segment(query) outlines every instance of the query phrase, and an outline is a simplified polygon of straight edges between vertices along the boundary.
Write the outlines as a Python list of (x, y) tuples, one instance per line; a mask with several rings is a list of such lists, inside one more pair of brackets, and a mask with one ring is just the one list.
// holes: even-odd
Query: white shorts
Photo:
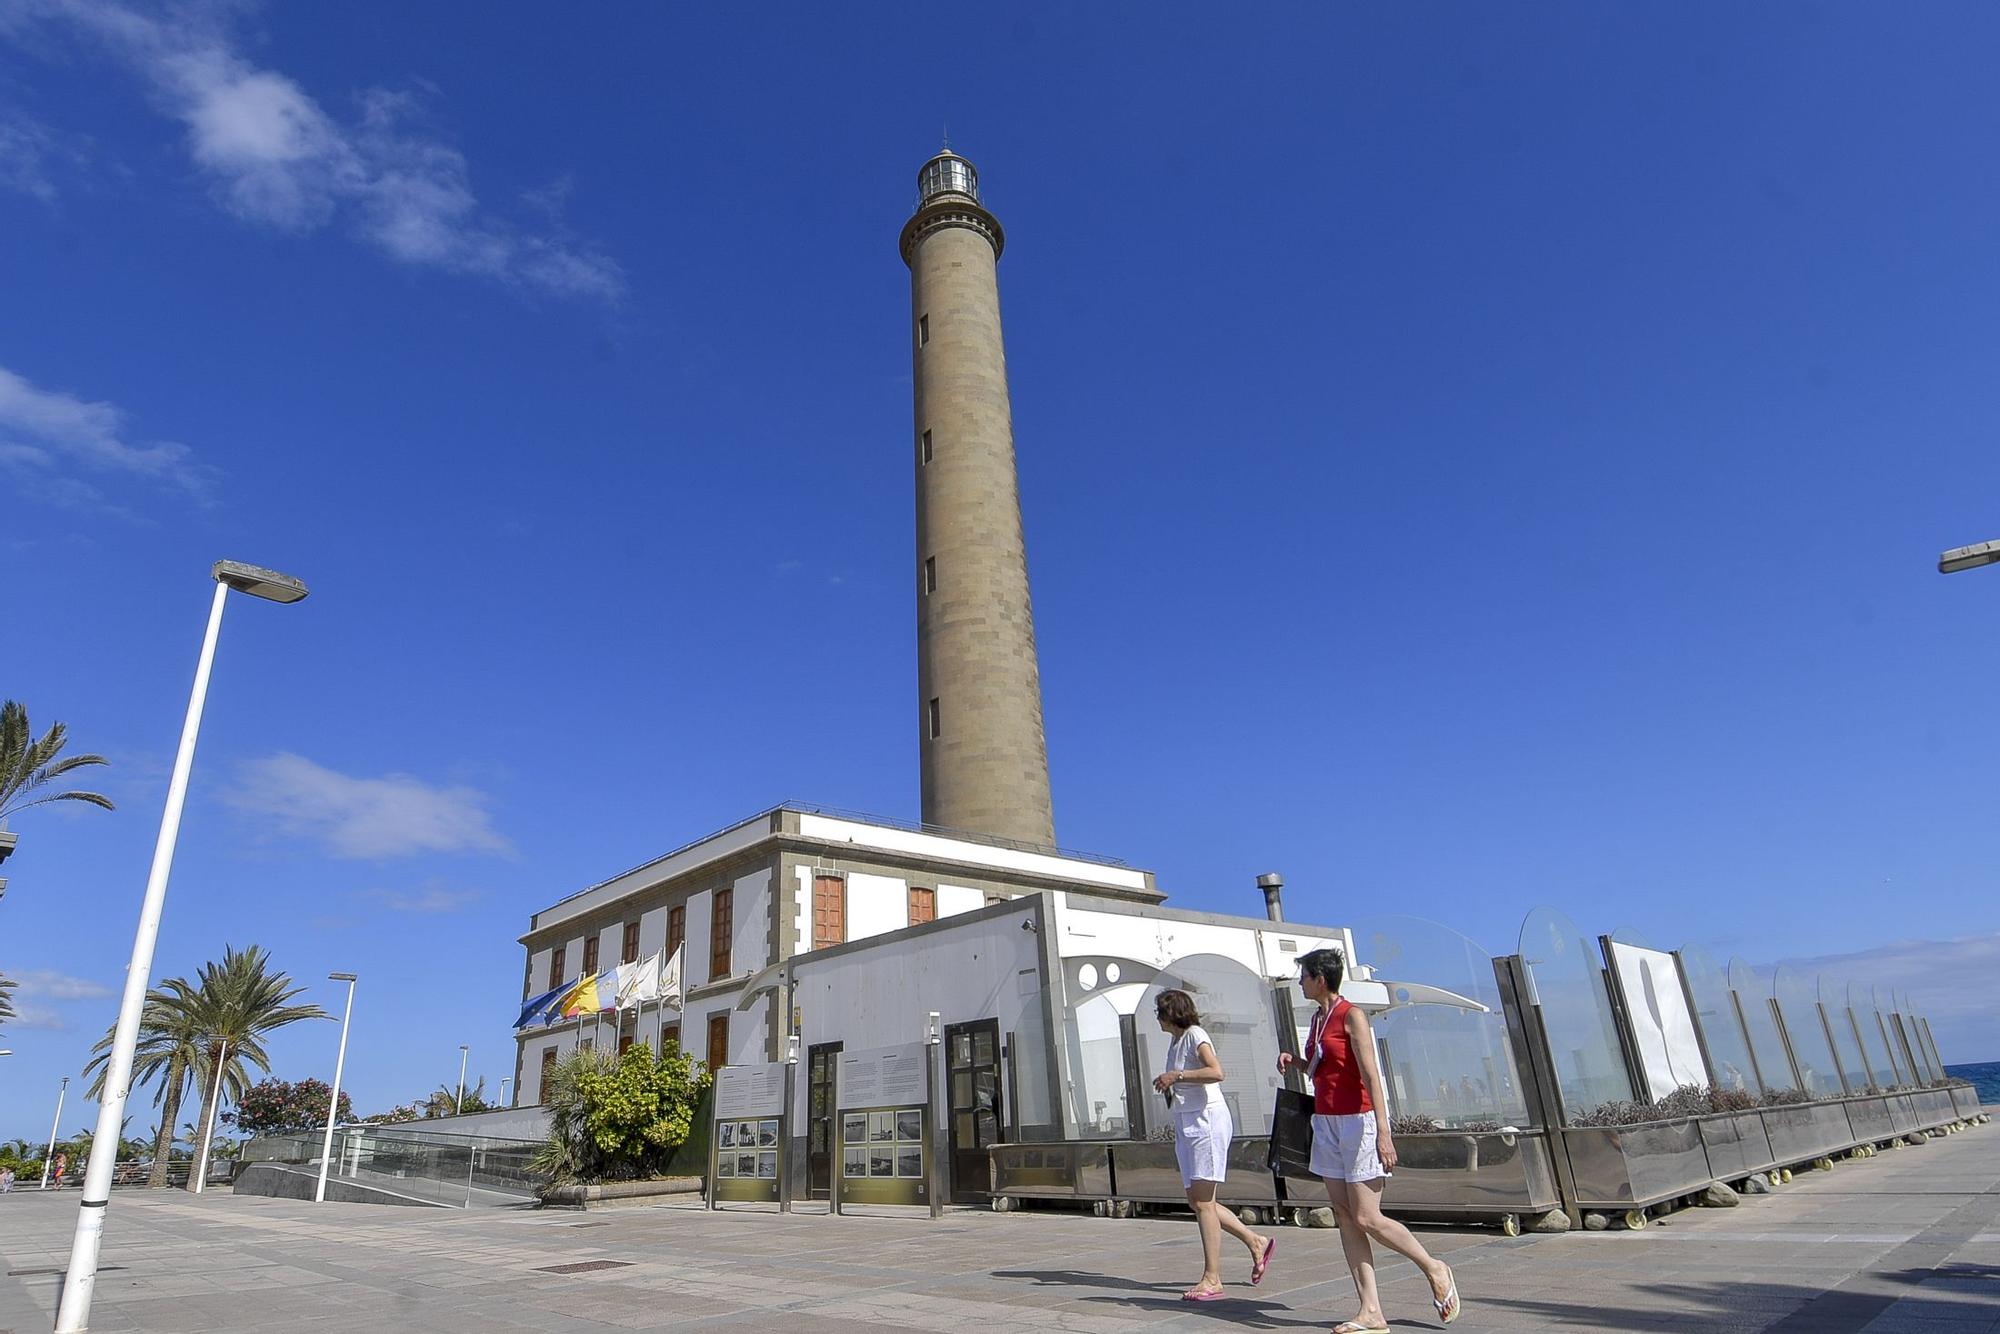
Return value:
[(1324, 1179), (1361, 1183), (1391, 1176), (1382, 1164), (1377, 1147), (1378, 1131), (1374, 1112), (1354, 1114), (1313, 1114), (1313, 1141), (1310, 1159), (1311, 1172)]
[(1194, 1114), (1176, 1113), (1173, 1118), (1174, 1146), (1184, 1188), (1191, 1186), (1195, 1181), (1224, 1182), (1233, 1129), (1228, 1107), (1219, 1102)]

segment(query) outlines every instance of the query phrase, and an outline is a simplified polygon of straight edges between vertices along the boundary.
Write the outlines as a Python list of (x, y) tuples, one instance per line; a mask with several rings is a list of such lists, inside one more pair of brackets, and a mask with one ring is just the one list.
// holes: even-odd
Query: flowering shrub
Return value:
[[(293, 1083), (269, 1078), (245, 1091), (233, 1111), (221, 1113), (220, 1120), (234, 1123), (246, 1136), (267, 1135), (316, 1129), (325, 1125), (331, 1089), (325, 1082), (310, 1078)], [(336, 1120), (343, 1123), (353, 1120), (352, 1106), (347, 1093), (341, 1092)]]
[(557, 1183), (657, 1177), (693, 1130), (696, 1107), (712, 1079), (707, 1070), (675, 1045), (658, 1054), (646, 1045), (633, 1044), (622, 1057), (581, 1049), (555, 1062), (543, 1084), (542, 1099), (550, 1113), (550, 1135), (535, 1157), (533, 1168)]

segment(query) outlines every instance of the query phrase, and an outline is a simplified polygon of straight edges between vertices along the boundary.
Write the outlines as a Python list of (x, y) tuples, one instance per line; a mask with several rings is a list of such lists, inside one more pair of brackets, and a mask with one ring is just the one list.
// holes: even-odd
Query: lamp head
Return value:
[(212, 577), (234, 590), (279, 603), (296, 602), (306, 597), (308, 590), (301, 580), (276, 571), (239, 562), (223, 560), (216, 562), (212, 568)]
[(329, 980), (353, 982), (357, 981), (357, 975), (349, 972), (330, 972), (328, 975)]
[(1945, 551), (1939, 557), (1938, 568), (1940, 573), (1954, 573), (2000, 562), (2000, 540), (1994, 540)]

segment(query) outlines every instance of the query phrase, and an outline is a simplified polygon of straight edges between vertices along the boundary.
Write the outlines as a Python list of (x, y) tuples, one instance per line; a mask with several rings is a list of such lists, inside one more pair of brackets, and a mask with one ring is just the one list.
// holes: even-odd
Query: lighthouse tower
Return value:
[(1005, 241), (999, 221), (981, 204), (977, 171), (971, 162), (946, 149), (920, 168), (918, 207), (901, 232), (900, 251), (911, 271), (916, 519), (918, 685), (923, 821), (932, 824), (1045, 845), (1054, 840), (1038, 663), (1017, 478), (997, 283), (997, 262)]

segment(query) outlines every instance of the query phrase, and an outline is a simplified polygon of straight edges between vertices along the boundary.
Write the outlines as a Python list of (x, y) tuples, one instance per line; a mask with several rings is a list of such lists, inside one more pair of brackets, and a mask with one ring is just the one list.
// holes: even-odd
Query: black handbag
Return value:
[(1313, 1136), (1312, 1118), (1315, 1104), (1311, 1094), (1288, 1089), (1278, 1089), (1271, 1121), (1267, 1166), (1274, 1175), (1299, 1179), (1315, 1179), (1310, 1160)]

